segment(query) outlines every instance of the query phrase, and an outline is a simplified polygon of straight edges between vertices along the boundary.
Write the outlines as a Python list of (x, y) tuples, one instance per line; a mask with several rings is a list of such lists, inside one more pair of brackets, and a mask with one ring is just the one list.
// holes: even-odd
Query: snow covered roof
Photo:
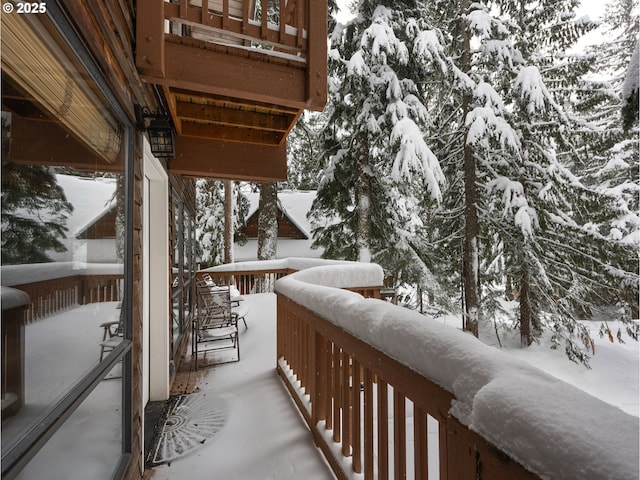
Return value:
[(58, 182), (63, 189), (68, 201), (73, 205), (74, 209), (67, 221), (68, 232), (69, 237), (76, 237), (96, 222), (115, 207), (116, 178), (87, 178), (60, 174), (56, 176)]
[[(278, 192), (278, 199), (279, 207), (283, 213), (302, 233), (306, 235), (307, 239), (278, 238), (276, 258), (298, 257), (315, 258), (320, 258), (324, 250), (311, 248), (313, 241), (311, 233), (311, 223), (306, 217), (316, 196), (316, 191), (284, 190)], [(243, 245), (234, 245), (234, 257), (235, 261), (243, 262), (257, 259), (257, 239), (250, 239)], [(257, 212), (259, 203), (259, 193), (253, 193), (245, 194), (251, 204), (247, 216), (247, 220)]]
[[(311, 238), (311, 225), (307, 217), (307, 215), (316, 196), (316, 191), (288, 190), (278, 191), (278, 200), (279, 206), (283, 213), (288, 218), (309, 238)], [(250, 203), (249, 211), (247, 215), (247, 219), (251, 217), (258, 209), (259, 203), (259, 192), (253, 192), (246, 195)]]

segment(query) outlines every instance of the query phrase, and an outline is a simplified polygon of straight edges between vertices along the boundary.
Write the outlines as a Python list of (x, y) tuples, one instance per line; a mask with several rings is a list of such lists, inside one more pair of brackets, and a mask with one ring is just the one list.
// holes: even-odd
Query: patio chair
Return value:
[(232, 315), (236, 318), (236, 324), (238, 320), (242, 320), (246, 330), (248, 327), (246, 317), (250, 310), (245, 306), (240, 303), (244, 301), (244, 298), (239, 291), (234, 285), (224, 286), (217, 286), (208, 273), (204, 273), (202, 276), (201, 286), (213, 289), (220, 288), (229, 288), (230, 294), (230, 300), (232, 308)]
[(224, 350), (235, 350), (235, 356), (214, 363), (226, 363), (240, 360), (240, 350), (237, 323), (238, 318), (232, 314), (229, 289), (225, 287), (212, 287), (198, 280), (197, 284), (198, 298), (198, 310), (193, 323), (192, 336), (192, 352), (196, 371), (198, 367), (198, 356), (210, 352)]
[(100, 352), (100, 361), (102, 361), (106, 353), (108, 353), (115, 349), (123, 340), (123, 313), (121, 303), (117, 307), (120, 311), (118, 320), (114, 321), (105, 322), (100, 325), (103, 329), (103, 334), (102, 341), (100, 344), (101, 349)]
[[(239, 306), (240, 302), (244, 301), (244, 297), (243, 297), (238, 289), (235, 285), (229, 285), (232, 306)], [(203, 273), (202, 276), (203, 281), (208, 285), (212, 287), (216, 287), (218, 286), (213, 280), (209, 273)]]

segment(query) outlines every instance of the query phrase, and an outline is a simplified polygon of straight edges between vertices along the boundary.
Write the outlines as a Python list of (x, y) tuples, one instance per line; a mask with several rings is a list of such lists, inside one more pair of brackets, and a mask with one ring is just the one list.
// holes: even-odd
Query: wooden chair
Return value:
[[(245, 326), (245, 330), (247, 327), (246, 317), (249, 312), (248, 308), (242, 304), (244, 298), (235, 286), (230, 285), (228, 287), (230, 291), (230, 298), (232, 309), (232, 315), (237, 319), (235, 321), (242, 320)], [(202, 283), (210, 288), (224, 288), (228, 286), (220, 286), (216, 285), (212, 278), (207, 272), (202, 275)]]
[(238, 318), (232, 314), (230, 295), (229, 289), (225, 287), (212, 287), (203, 282), (197, 281), (198, 301), (198, 310), (193, 323), (192, 336), (192, 352), (196, 371), (198, 367), (198, 361), (199, 355), (209, 352), (224, 350), (235, 350), (235, 355), (231, 355), (231, 359), (222, 357), (222, 361), (218, 361), (213, 364), (233, 362), (240, 360), (240, 350), (237, 323)]

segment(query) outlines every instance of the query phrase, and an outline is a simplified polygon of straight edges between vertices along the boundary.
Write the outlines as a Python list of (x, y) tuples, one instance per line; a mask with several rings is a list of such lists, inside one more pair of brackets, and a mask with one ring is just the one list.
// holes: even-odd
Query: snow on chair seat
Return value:
[(244, 305), (240, 305), (232, 307), (232, 316), (234, 317), (236, 325), (237, 325), (238, 321), (242, 320), (245, 326), (245, 329), (248, 328), (246, 320), (246, 316), (249, 312), (249, 308)]

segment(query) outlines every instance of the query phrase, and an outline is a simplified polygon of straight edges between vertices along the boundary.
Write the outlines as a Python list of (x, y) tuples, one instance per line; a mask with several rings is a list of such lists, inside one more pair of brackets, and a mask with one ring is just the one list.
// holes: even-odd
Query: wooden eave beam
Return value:
[(284, 181), (287, 179), (286, 142), (279, 146), (269, 146), (193, 138), (178, 135), (176, 139), (176, 158), (169, 161), (169, 172), (187, 176), (245, 181), (264, 182)]
[(328, 57), (327, 44), (327, 17), (328, 13), (327, 2), (322, 0), (309, 0), (309, 15), (308, 42), (309, 47), (307, 52), (306, 87), (307, 85), (306, 96), (308, 102), (306, 108), (319, 111), (323, 110), (327, 100)]
[(229, 107), (264, 113), (268, 113), (297, 115), (300, 109), (279, 105), (252, 101), (248, 101), (244, 99), (210, 94), (201, 92), (196, 92), (175, 88), (164, 87), (165, 95), (174, 97), (178, 101), (198, 103), (223, 107)]
[(203, 138), (209, 138), (232, 142), (242, 142), (267, 145), (280, 145), (285, 138), (285, 132), (270, 131), (221, 125), (197, 123), (186, 121), (180, 121), (180, 135), (185, 136)]
[(228, 108), (212, 105), (207, 105), (177, 101), (176, 104), (176, 116), (184, 120), (212, 123), (218, 125), (240, 127), (251, 129), (255, 129), (268, 130), (278, 132), (287, 132), (291, 123), (296, 115), (274, 114), (247, 111), (237, 108)]
[(136, 67), (143, 78), (147, 76), (159, 79), (164, 77), (165, 61), (165, 17), (164, 12), (165, 4), (165, 0), (145, 0), (136, 2), (137, 13), (136, 16)]

